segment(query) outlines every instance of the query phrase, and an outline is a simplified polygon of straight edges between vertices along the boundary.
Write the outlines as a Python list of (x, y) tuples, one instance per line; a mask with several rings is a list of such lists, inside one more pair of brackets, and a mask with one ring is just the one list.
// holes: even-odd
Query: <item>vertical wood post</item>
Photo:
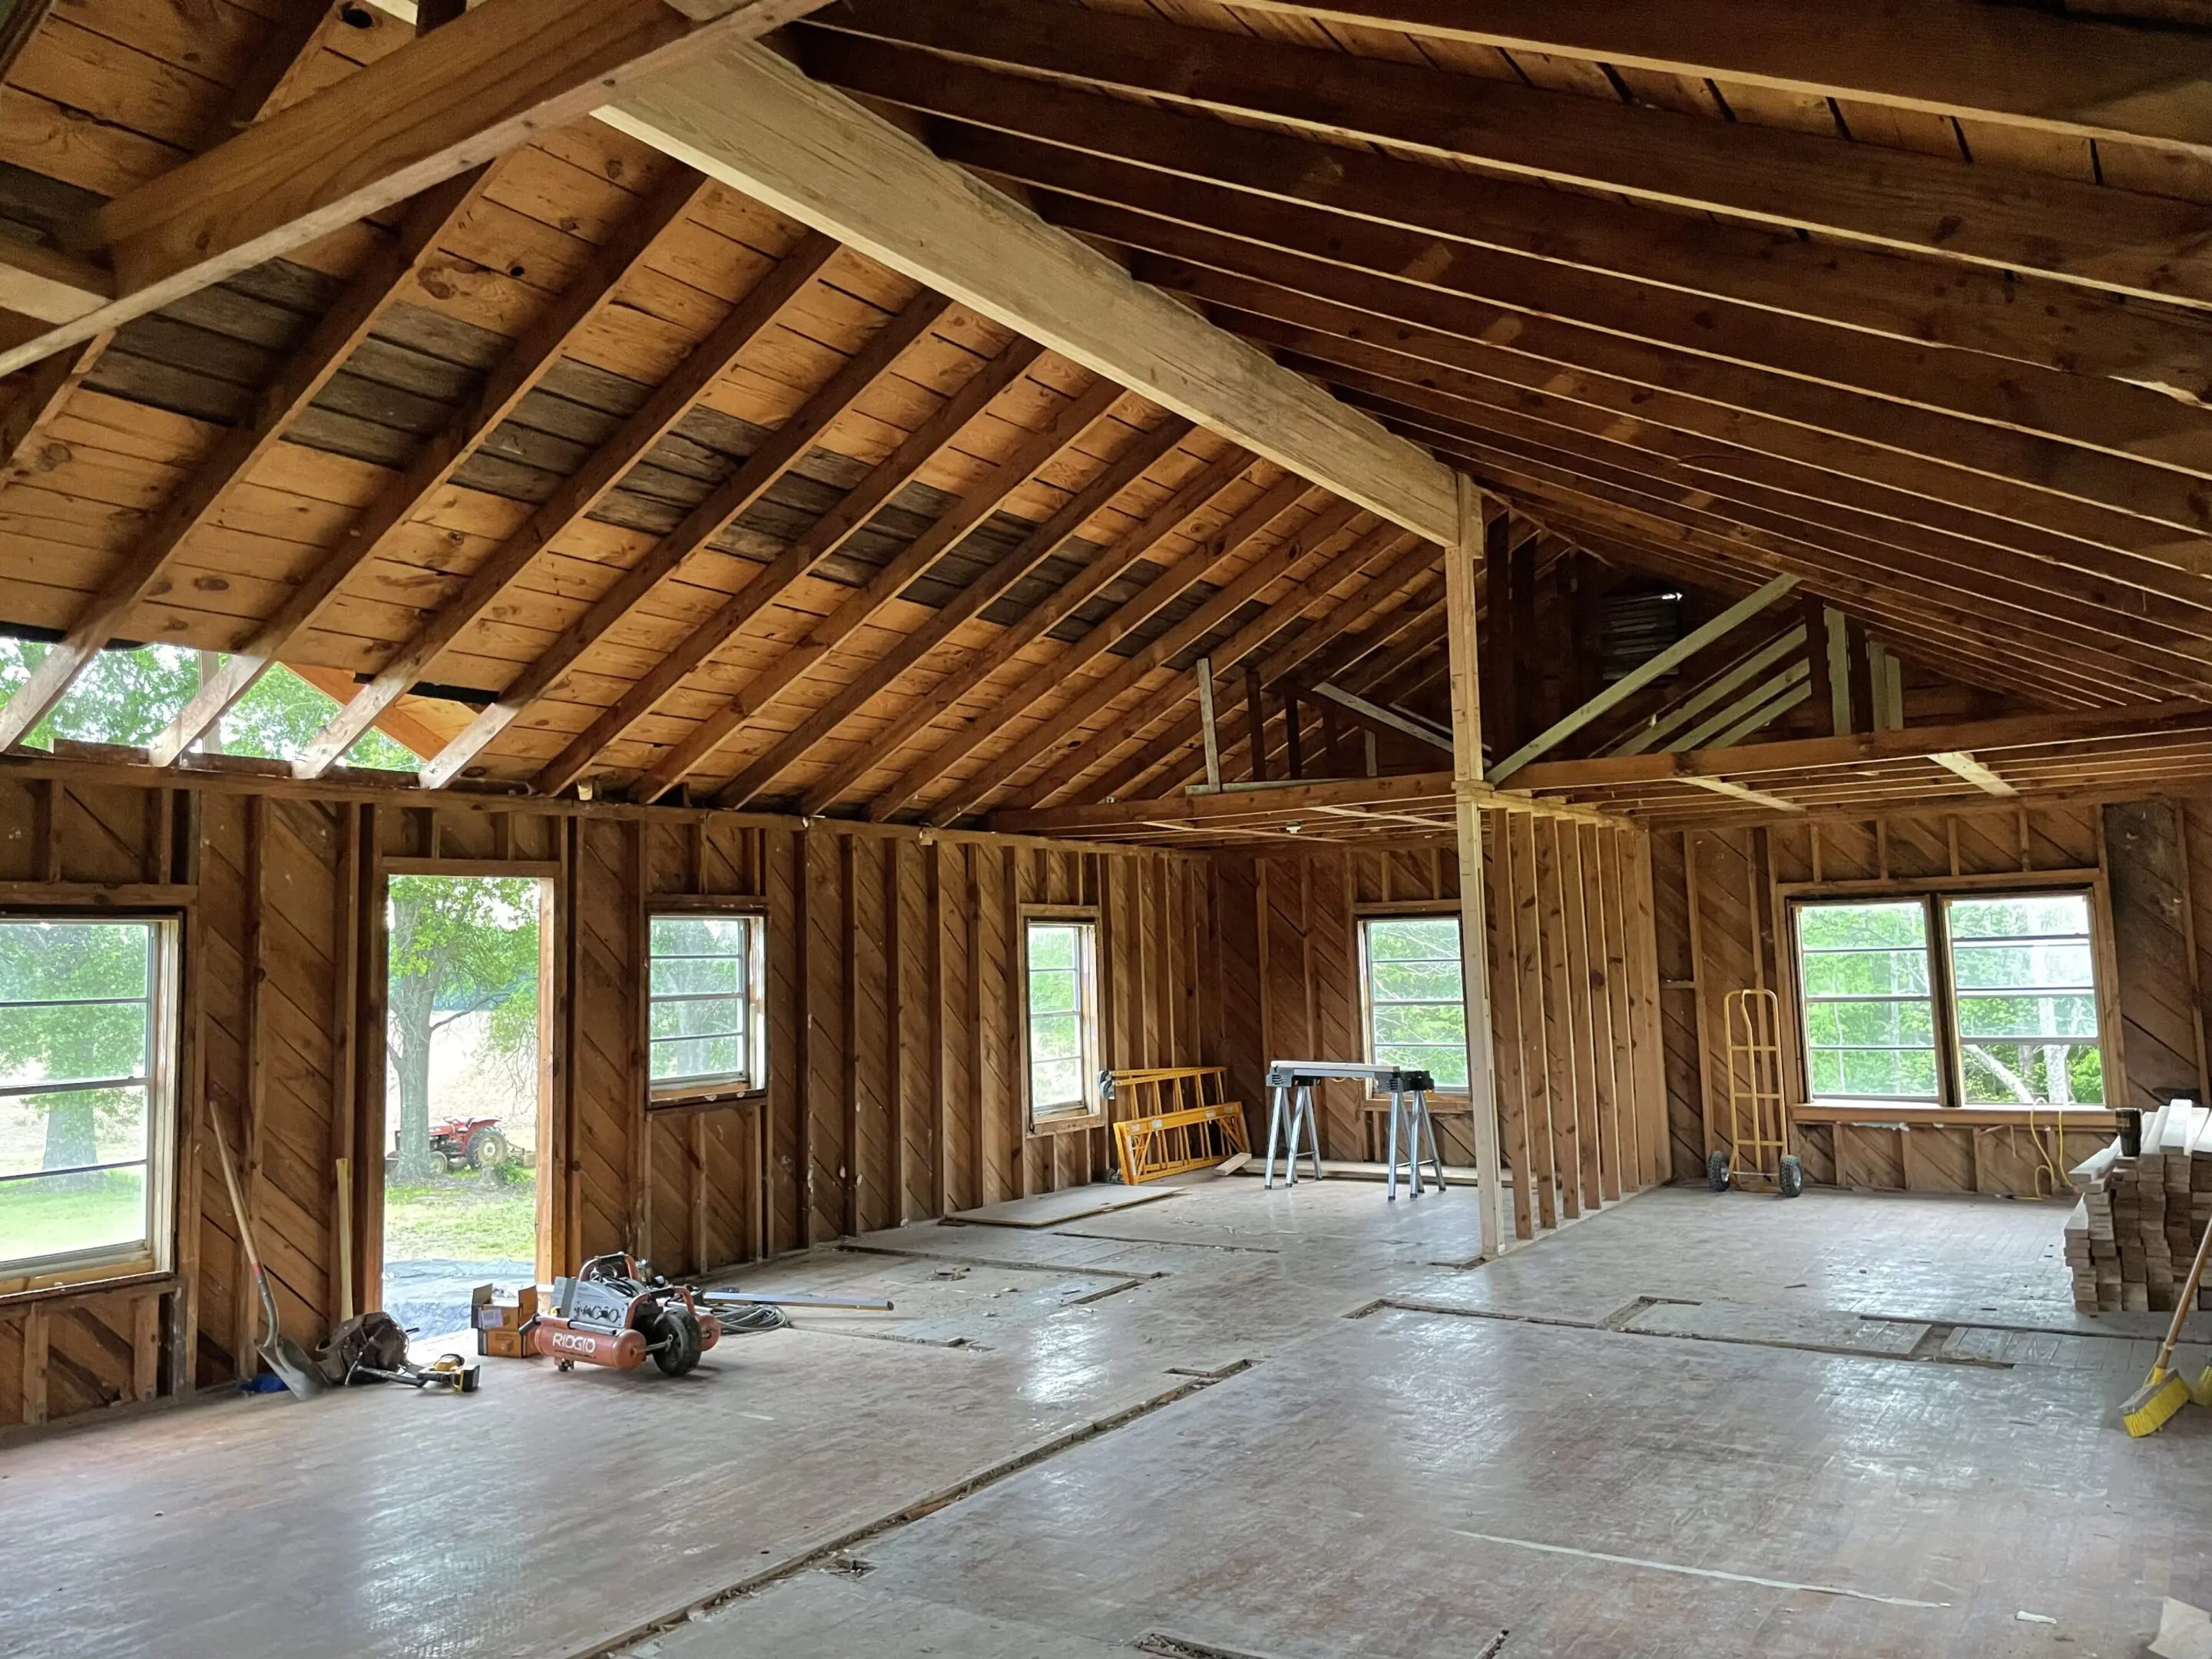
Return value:
[(1500, 1141), (1494, 1086), (1485, 871), (1480, 805), (1485, 771), (1481, 739), (1474, 562), (1484, 544), (1481, 496), (1471, 479), (1458, 476), (1456, 544), (1445, 549), (1446, 602), (1460, 878), (1461, 933), (1470, 1100), (1478, 1176), (1480, 1250), (1486, 1259), (1494, 1259), (1502, 1249)]

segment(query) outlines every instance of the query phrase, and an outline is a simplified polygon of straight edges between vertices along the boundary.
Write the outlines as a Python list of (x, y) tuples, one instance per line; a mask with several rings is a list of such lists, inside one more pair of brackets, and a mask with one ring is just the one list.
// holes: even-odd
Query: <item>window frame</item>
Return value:
[[(1464, 911), (1457, 902), (1423, 901), (1407, 904), (1364, 905), (1355, 908), (1354, 919), (1358, 979), (1358, 982), (1363, 1059), (1366, 1064), (1376, 1064), (1369, 927), (1373, 922), (1449, 920), (1462, 930), (1459, 960), (1462, 981), (1462, 1007), (1465, 1009)], [(1466, 1102), (1473, 1098), (1468, 1087), (1440, 1085), (1429, 1095), (1431, 1102)], [(1376, 1101), (1388, 1099), (1370, 1081), (1363, 1086), (1368, 1099)]]
[[(1780, 951), (1780, 988), (1795, 1016), (1783, 1022), (1790, 1051), (1786, 1073), (1795, 1091), (1791, 1104), (1824, 1114), (1858, 1113), (1869, 1121), (1887, 1121), (1887, 1113), (2108, 1116), (2128, 1098), (2118, 1035), (2120, 1022), (2108, 884), (2100, 870), (2071, 869), (1881, 882), (1776, 884), (1786, 921), (1786, 943)], [(2105, 1101), (2027, 1107), (2016, 1103), (1970, 1103), (1965, 1098), (1964, 1048), (1958, 1029), (1948, 908), (1949, 900), (2068, 896), (2085, 898)], [(1821, 1098), (1812, 1091), (1802, 986), (1800, 914), (1805, 907), (1881, 902), (1921, 904), (1927, 920), (1931, 1011), (1936, 1044), (1938, 1095), (1934, 1103), (1921, 1099)]]
[(174, 1273), (184, 1092), (185, 911), (178, 908), (15, 904), (0, 908), (0, 922), (23, 922), (149, 925), (153, 930), (148, 1001), (146, 1230), (142, 1239), (48, 1255), (0, 1261), (0, 1304), (70, 1291), (158, 1279)]
[[(1107, 1121), (1107, 1105), (1097, 1081), (1103, 1065), (1103, 931), (1098, 909), (1090, 907), (1034, 904), (1017, 907), (1019, 929), (1018, 1021), (1023, 1102), (1030, 1135), (1039, 1136), (1100, 1127)], [(1041, 1111), (1035, 1099), (1031, 1041), (1030, 938), (1032, 927), (1039, 924), (1077, 927), (1079, 930), (1079, 1028), (1082, 1036), (1082, 1103)]]
[[(641, 1000), (641, 1048), (644, 1062), (647, 1111), (674, 1110), (764, 1098), (769, 1088), (773, 1061), (769, 1045), (767, 997), (769, 920), (765, 903), (757, 900), (653, 896), (646, 903), (642, 936), (642, 996)], [(653, 923), (662, 920), (734, 920), (747, 922), (750, 930), (743, 994), (748, 1021), (748, 1073), (683, 1078), (656, 1081), (652, 1076), (652, 1018), (656, 1000), (652, 990)]]

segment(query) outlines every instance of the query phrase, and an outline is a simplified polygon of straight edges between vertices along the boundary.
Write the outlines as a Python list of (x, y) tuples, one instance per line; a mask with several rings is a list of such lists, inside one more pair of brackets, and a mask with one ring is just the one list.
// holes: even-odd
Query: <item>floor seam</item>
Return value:
[(1384, 1309), (1435, 1316), (1556, 1327), (1632, 1338), (1702, 1342), (1895, 1363), (1928, 1364), (1976, 1369), (2011, 1370), (2014, 1363), (1978, 1356), (1921, 1352), (1917, 1342), (1913, 1352), (1899, 1353), (1832, 1345), (1701, 1333), (1625, 1328), (1603, 1321), (1579, 1321), (1498, 1310), (1462, 1308), (1395, 1297), (1387, 1297), (1346, 1317), (1363, 1317)]
[(841, 1243), (835, 1248), (845, 1253), (945, 1261), (957, 1265), (1045, 1274), (1073, 1274), (1115, 1279), (1158, 1279), (1170, 1276), (1167, 1271), (1129, 1268), (1106, 1268), (944, 1253), (897, 1246)]

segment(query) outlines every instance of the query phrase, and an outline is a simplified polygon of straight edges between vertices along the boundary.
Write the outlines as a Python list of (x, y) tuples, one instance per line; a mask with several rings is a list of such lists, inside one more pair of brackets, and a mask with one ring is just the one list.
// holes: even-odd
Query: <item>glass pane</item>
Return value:
[(1964, 1037), (2060, 1038), (2078, 1037), (2094, 1040), (2100, 1033), (2094, 997), (2081, 994), (2032, 996), (1974, 994), (1960, 998), (1958, 1006), (1960, 1035)]
[(742, 1031), (744, 1001), (735, 997), (676, 1001), (664, 1000), (652, 1002), (650, 1010), (651, 1036), (657, 1038), (678, 1036), (727, 1036)]
[(1462, 967), (1455, 957), (1449, 963), (1416, 963), (1382, 961), (1372, 963), (1370, 980), (1371, 995), (1376, 1001), (1406, 1000), (1459, 1001), (1462, 997)]
[(741, 983), (739, 959), (734, 957), (662, 957), (653, 958), (650, 965), (650, 992), (654, 995), (711, 993), (737, 994)]
[(12, 1001), (96, 998), (144, 998), (148, 994), (153, 930), (149, 924), (15, 921), (0, 923), (0, 1000)]
[(1468, 1082), (1468, 1066), (1464, 1044), (1451, 1045), (1379, 1045), (1376, 1050), (1376, 1063), (1431, 1072), (1439, 1089), (1465, 1089)]
[(2006, 939), (2070, 935), (2086, 937), (2089, 931), (2088, 901), (2082, 894), (1962, 899), (1949, 902), (1948, 920), (1953, 940), (1987, 938)]
[(1930, 1050), (1834, 1050), (1841, 1063), (1842, 1085), (1839, 1092), (1844, 1096), (1888, 1098), (1936, 1098), (1937, 1092), (1936, 1054)]
[(1456, 917), (1370, 921), (1367, 925), (1370, 961), (1459, 958), (1459, 926)]
[(2091, 948), (2086, 942), (2061, 944), (1977, 945), (1956, 946), (1954, 954), (1954, 982), (1960, 988), (2089, 988), (2094, 984)]
[(80, 1168), (88, 1164), (143, 1161), (149, 1156), (147, 1096), (143, 1087), (0, 1097), (0, 1177), (47, 1170)]
[(1932, 1005), (1926, 1001), (1833, 1001), (1809, 1003), (1806, 1010), (1807, 1038), (1810, 1046), (1933, 1047)]
[(0, 1182), (0, 1263), (142, 1242), (149, 1231), (144, 1167)]
[(1925, 909), (1917, 902), (1805, 906), (1798, 913), (1800, 943), (1803, 950), (1898, 946), (1926, 947)]
[(1038, 1017), (1030, 1022), (1030, 1054), (1033, 1061), (1066, 1060), (1079, 1063), (1082, 1057), (1079, 1023), (1076, 1016), (1068, 1014)]
[(725, 916), (662, 916), (653, 917), (651, 950), (653, 955), (708, 956), (736, 956), (749, 950), (751, 918)]
[(2104, 1085), (2100, 1049), (2094, 1043), (2014, 1043), (1976, 1040), (1964, 1045), (1962, 1066), (1968, 1103), (2040, 1107), (2104, 1103)]
[(745, 1069), (743, 1045), (735, 1036), (653, 1042), (651, 1045), (651, 1077), (653, 1081), (737, 1076)]
[(1031, 924), (1028, 929), (1029, 965), (1032, 970), (1057, 969), (1073, 969), (1078, 966), (1078, 927), (1067, 925)]
[(1031, 972), (1030, 978), (1030, 1006), (1033, 1014), (1073, 1014), (1079, 1010), (1078, 976), (1072, 969)]
[(0, 1083), (13, 1085), (135, 1078), (146, 1074), (149, 1005), (136, 1002), (118, 1004), (87, 1003), (0, 1007)]
[(1814, 1050), (1809, 1055), (1811, 1091), (1815, 1097), (1839, 1095), (1842, 1091), (1843, 1073), (1841, 1054), (1836, 1053)]
[(1031, 1100), (1033, 1107), (1039, 1109), (1086, 1103), (1080, 1060), (1068, 1060), (1035, 1064), (1031, 1067)]
[(1464, 1006), (1461, 1003), (1431, 1005), (1384, 1005), (1373, 1010), (1374, 1041), (1377, 1046), (1409, 1043), (1455, 1044), (1463, 1047), (1465, 1039)]
[(1807, 951), (1803, 958), (1803, 989), (1808, 996), (1924, 994), (1929, 990), (1925, 950), (1878, 950), (1832, 952)]

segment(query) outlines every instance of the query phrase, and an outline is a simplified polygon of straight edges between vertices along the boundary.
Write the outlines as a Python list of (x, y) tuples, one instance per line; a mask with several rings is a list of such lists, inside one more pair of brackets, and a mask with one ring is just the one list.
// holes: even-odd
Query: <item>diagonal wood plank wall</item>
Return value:
[[(2099, 805), (2008, 806), (1879, 818), (1784, 823), (1757, 828), (1656, 833), (1651, 837), (1671, 1170), (1674, 1180), (1700, 1180), (1707, 1152), (1727, 1144), (1729, 1110), (1721, 1005), (1730, 990), (1763, 985), (1789, 995), (1783, 890), (1808, 884), (1850, 884), (1863, 895), (1892, 884), (2076, 872), (2096, 895), (2106, 951), (2107, 1093), (2116, 1104), (2156, 1105), (2164, 1091), (2205, 1091), (2205, 987), (2212, 981), (2212, 945), (2204, 919), (2212, 899), (2212, 800), (2162, 798)], [(1889, 1125), (1872, 1121), (1801, 1125), (1798, 1139), (1810, 1179), (1853, 1188), (2030, 1195), (2050, 1186), (2048, 1165), (2025, 1126)], [(2069, 1168), (2111, 1138), (2103, 1125), (2043, 1133), (2050, 1158)], [(1793, 1014), (1784, 1013), (1784, 1080), (1793, 1103), (1804, 1096)]]
[[(0, 895), (7, 902), (156, 901), (186, 917), (175, 1271), (149, 1283), (0, 1299), (0, 1425), (40, 1423), (228, 1382), (259, 1319), (206, 1121), (212, 1109), (239, 1137), (241, 1176), (288, 1334), (312, 1344), (335, 1322), (339, 1294), (335, 1161), (354, 1158), (357, 1300), (374, 1307), (380, 1194), (383, 1090), (384, 867), (537, 874), (550, 884), (550, 1148), (541, 1178), (544, 1266), (562, 1272), (587, 1255), (628, 1247), (670, 1273), (702, 1272), (836, 1237), (1102, 1177), (1111, 1158), (1104, 1130), (1029, 1134), (1021, 1078), (1018, 909), (1030, 902), (1095, 905), (1099, 915), (1104, 1060), (1115, 1067), (1194, 1062), (1217, 1051), (1223, 1002), (1201, 966), (1212, 957), (1212, 894), (1206, 860), (1184, 854), (715, 814), (449, 800), (432, 809), (358, 790), (257, 792), (240, 781), (155, 789), (67, 767), (0, 775)], [(710, 1109), (648, 1110), (644, 1084), (642, 969), (648, 905), (660, 896), (736, 898), (767, 914), (770, 1084), (764, 1098)]]
[[(1492, 988), (1501, 1140), (1519, 1237), (1528, 1237), (1667, 1178), (1666, 1117), (1646, 839), (1641, 833), (1505, 813), (1485, 813)], [(1427, 844), (1386, 849), (1316, 847), (1215, 855), (1213, 911), (1219, 931), (1223, 1054), (1234, 1093), (1255, 1111), (1254, 1133), (1265, 1133), (1263, 1072), (1270, 1058), (1364, 1059), (1358, 927), (1362, 915), (1439, 910), (1457, 915), (1458, 858), (1451, 848)], [(1355, 1084), (1333, 1083), (1317, 1092), (1323, 1157), (1355, 1161), (1379, 1159), (1379, 1116)], [(1446, 1104), (1436, 1121), (1447, 1163), (1472, 1163), (1471, 1124)]]

